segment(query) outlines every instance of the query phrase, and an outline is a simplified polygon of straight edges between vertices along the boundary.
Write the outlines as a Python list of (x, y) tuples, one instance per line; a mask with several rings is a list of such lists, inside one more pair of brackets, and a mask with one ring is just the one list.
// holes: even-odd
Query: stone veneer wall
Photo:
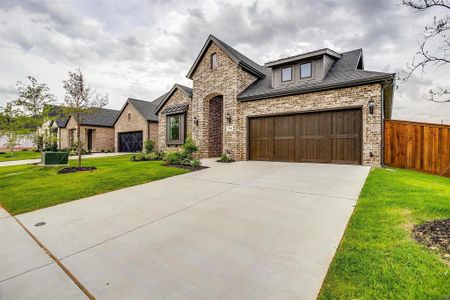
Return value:
[[(80, 138), (83, 148), (87, 149), (87, 129), (93, 129), (92, 144), (92, 152), (99, 152), (102, 150), (114, 150), (114, 128), (110, 127), (92, 126), (81, 126), (80, 130), (81, 134)], [(71, 129), (75, 129), (74, 134), (74, 141), (76, 141), (76, 128), (77, 128), (75, 120), (71, 117), (65, 128), (61, 130), (60, 144), (62, 149), (70, 147), (69, 132)]]
[[(207, 50), (203, 58), (199, 63), (192, 77), (193, 81), (193, 99), (191, 108), (193, 117), (197, 117), (199, 121), (199, 125), (194, 128), (192, 132), (193, 139), (199, 147), (201, 157), (209, 157), (209, 101), (214, 97), (219, 96), (223, 96), (223, 116), (229, 113), (232, 117), (232, 121), (230, 125), (222, 116), (223, 137), (224, 145), (223, 151), (229, 151), (233, 154), (239, 152), (240, 133), (236, 130), (237, 110), (237, 105), (236, 96), (240, 92), (254, 81), (256, 78), (244, 71), (233, 61), (216, 45), (212, 43)], [(213, 53), (216, 53), (218, 58), (218, 67), (212, 71), (210, 64), (210, 58)]]
[(218, 96), (213, 98), (209, 102), (209, 121), (208, 121), (210, 125), (208, 137), (209, 143), (209, 157), (218, 157), (222, 155), (223, 151), (223, 101), (222, 97)]
[[(247, 142), (247, 117), (251, 116), (273, 114), (279, 114), (291, 112), (313, 111), (316, 110), (352, 107), (362, 106), (362, 119), (363, 132), (362, 141), (363, 145), (362, 154), (362, 163), (365, 165), (380, 166), (381, 162), (381, 128), (382, 124), (381, 115), (381, 84), (370, 84), (355, 87), (345, 88), (291, 96), (244, 102), (239, 103), (237, 114), (237, 132), (239, 132), (239, 144), (238, 151), (234, 154), (236, 159), (242, 160), (246, 160)], [(370, 99), (375, 100), (375, 107), (374, 114), (370, 116), (367, 104)], [(372, 151), (373, 157), (369, 156)]]
[[(119, 133), (128, 132), (143, 131), (143, 144), (148, 139), (149, 135), (149, 128), (147, 120), (130, 104), (127, 104), (123, 110), (119, 118), (116, 122), (114, 126), (115, 131), (114, 138), (115, 139), (114, 144), (115, 151), (118, 152), (118, 141), (119, 143), (118, 137)], [(128, 115), (130, 115), (130, 119), (128, 119)]]
[(167, 101), (161, 108), (159, 113), (158, 136), (158, 150), (163, 151), (170, 147), (171, 148), (175, 148), (178, 146), (168, 146), (166, 142), (167, 137), (166, 126), (166, 115), (161, 113), (165, 108), (177, 105), (184, 104), (189, 104), (190, 106), (186, 114), (185, 122), (186, 126), (186, 138), (192, 136), (192, 130), (193, 126), (192, 113), (191, 104), (192, 106), (192, 101), (190, 97), (185, 93), (177, 89), (171, 96)]

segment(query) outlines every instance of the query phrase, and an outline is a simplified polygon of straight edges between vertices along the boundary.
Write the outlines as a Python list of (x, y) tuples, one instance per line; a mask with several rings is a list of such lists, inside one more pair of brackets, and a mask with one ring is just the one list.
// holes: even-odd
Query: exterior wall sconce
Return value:
[(374, 113), (375, 103), (373, 99), (370, 99), (368, 102), (369, 114), (373, 115), (372, 114)]
[(225, 118), (226, 116), (226, 119), (230, 125), (231, 121), (231, 117), (230, 113), (226, 113)]
[(199, 122), (198, 118), (195, 116), (194, 115), (193, 120), (194, 123), (197, 127), (199, 123)]

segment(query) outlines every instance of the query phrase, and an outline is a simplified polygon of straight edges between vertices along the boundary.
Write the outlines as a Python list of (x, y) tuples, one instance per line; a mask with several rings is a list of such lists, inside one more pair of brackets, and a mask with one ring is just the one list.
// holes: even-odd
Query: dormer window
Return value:
[(281, 69), (281, 81), (283, 82), (292, 81), (292, 67), (290, 66)]
[(300, 77), (301, 79), (308, 78), (312, 76), (312, 65), (310, 61), (309, 63), (305, 63), (300, 65)]
[(211, 69), (213, 70), (217, 69), (218, 65), (218, 58), (216, 53), (213, 53), (211, 56)]

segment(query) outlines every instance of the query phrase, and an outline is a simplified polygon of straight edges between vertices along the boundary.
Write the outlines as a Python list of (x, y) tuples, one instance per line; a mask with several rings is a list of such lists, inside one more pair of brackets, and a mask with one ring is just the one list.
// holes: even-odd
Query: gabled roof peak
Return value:
[(245, 70), (258, 78), (265, 78), (264, 68), (244, 55), (222, 41), (216, 37), (214, 35), (210, 34), (207, 39), (199, 54), (194, 62), (187, 75), (188, 79), (192, 79), (192, 76), (207, 50), (210, 44), (214, 43), (224, 52), (237, 64), (239, 65)]

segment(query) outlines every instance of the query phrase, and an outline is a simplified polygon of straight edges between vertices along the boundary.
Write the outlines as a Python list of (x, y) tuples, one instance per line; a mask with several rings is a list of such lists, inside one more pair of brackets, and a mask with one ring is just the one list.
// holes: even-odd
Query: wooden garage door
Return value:
[(361, 109), (349, 109), (348, 110), (330, 111), (289, 115), (249, 118), (249, 159), (254, 160), (286, 161), (293, 162), (343, 163), (348, 164), (360, 164), (361, 158)]

